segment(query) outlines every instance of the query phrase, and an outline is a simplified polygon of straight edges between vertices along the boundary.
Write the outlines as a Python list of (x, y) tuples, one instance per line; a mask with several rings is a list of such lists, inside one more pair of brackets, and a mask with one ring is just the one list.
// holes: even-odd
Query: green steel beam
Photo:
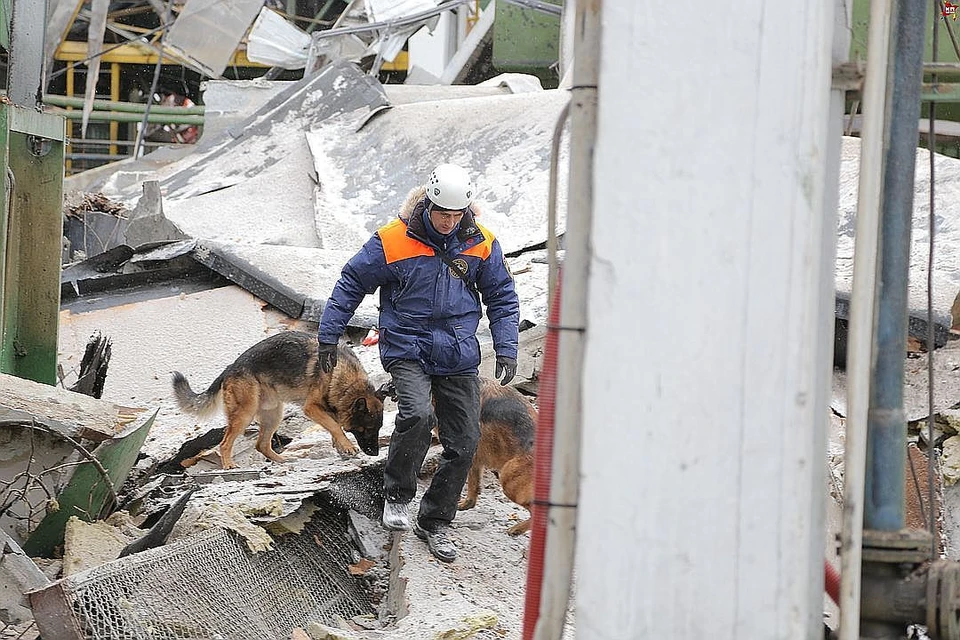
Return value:
[(93, 463), (86, 461), (77, 466), (67, 485), (57, 497), (59, 509), (46, 515), (22, 546), (25, 552), (32, 556), (51, 557), (56, 547), (63, 544), (66, 522), (73, 515), (87, 522), (92, 522), (116, 510), (118, 505), (112, 503), (111, 486), (114, 492), (122, 486), (136, 461), (157, 415), (156, 410), (150, 417), (139, 421), (117, 436), (100, 444), (92, 453), (106, 473), (106, 478)]
[(9, 50), (10, 44), (10, 25), (12, 10), (12, 0), (0, 0), (0, 44), (5, 50)]
[(60, 297), (60, 278), (65, 127), (63, 118), (12, 105), (0, 105), (0, 147), (7, 152), (0, 155), (0, 177), (4, 184), (0, 215), (0, 360), (0, 371), (47, 384), (56, 384), (57, 346)]

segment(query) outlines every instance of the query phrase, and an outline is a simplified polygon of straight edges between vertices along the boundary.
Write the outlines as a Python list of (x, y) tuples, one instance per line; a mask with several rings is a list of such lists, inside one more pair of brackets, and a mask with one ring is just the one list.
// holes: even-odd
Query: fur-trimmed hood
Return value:
[[(420, 186), (410, 191), (399, 212), (400, 219), (407, 223), (409, 231), (413, 236), (426, 242), (427, 235), (421, 215), (426, 205), (425, 186)], [(457, 236), (462, 242), (475, 235), (482, 239), (483, 235), (474, 219), (480, 215), (476, 204), (471, 204), (461, 221)]]
[[(418, 205), (423, 205), (426, 197), (426, 188), (422, 185), (411, 190), (408, 194), (400, 209), (399, 217), (408, 222), (414, 210), (423, 211)], [(479, 218), (481, 212), (478, 206), (475, 202), (469, 206), (474, 218)]]

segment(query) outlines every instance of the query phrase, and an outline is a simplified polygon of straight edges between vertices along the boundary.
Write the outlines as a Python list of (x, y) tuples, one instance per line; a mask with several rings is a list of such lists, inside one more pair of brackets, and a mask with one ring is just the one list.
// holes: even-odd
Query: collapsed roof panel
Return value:
[[(481, 218), (496, 234), (508, 253), (545, 242), (551, 141), (557, 119), (569, 96), (566, 91), (551, 91), (407, 104), (380, 111), (375, 117), (365, 120), (362, 114), (350, 113), (329, 119), (307, 134), (320, 186), (317, 198), (317, 228), (326, 247), (328, 239), (336, 247), (359, 249), (359, 244), (349, 247), (337, 236), (350, 228), (363, 230), (352, 235), (366, 236), (396, 215), (408, 195), (438, 163), (453, 162), (468, 168), (476, 181)], [(561, 146), (559, 173), (559, 194), (566, 194), (566, 148)], [(558, 197), (559, 231), (564, 229), (566, 197)]]
[(165, 172), (170, 178), (161, 181), (166, 201), (182, 199), (235, 184), (256, 174), (281, 160), (289, 150), (288, 145), (301, 139), (304, 131), (334, 115), (364, 108), (373, 109), (388, 104), (382, 88), (376, 79), (366, 75), (355, 65), (346, 62), (330, 64), (323, 72), (292, 84), (269, 100), (254, 114), (230, 131), (228, 135), (204, 148), (204, 153), (168, 167)]
[[(388, 104), (380, 84), (349, 63), (333, 64), (322, 73), (288, 87), (266, 102), (256, 113), (234, 129), (199, 149), (197, 153), (160, 168), (157, 173), (164, 196), (164, 211), (169, 219), (190, 236), (239, 243), (258, 243), (315, 247), (321, 244), (313, 228), (313, 203), (315, 180), (304, 131), (332, 115)], [(139, 181), (126, 179), (123, 171), (118, 171), (104, 187), (104, 193), (122, 202), (131, 203), (140, 195)]]
[[(318, 322), (328, 295), (339, 277), (343, 265), (352, 255), (351, 251), (321, 250), (303, 247), (229, 244), (203, 241), (197, 257), (200, 261), (282, 310), (292, 317)], [(377, 326), (378, 311), (373, 297), (367, 296), (356, 311), (354, 323), (358, 326)], [(261, 293), (253, 290), (258, 287), (265, 288)], [(283, 300), (272, 299), (282, 296)]]

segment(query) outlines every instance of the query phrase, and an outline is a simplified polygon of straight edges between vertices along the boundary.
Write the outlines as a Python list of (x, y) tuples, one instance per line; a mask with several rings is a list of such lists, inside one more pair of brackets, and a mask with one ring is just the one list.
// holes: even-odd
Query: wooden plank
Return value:
[[(56, 547), (63, 544), (65, 523), (72, 515), (87, 521), (99, 519), (104, 511), (115, 508), (110, 498), (111, 492), (99, 470), (91, 463), (87, 462), (77, 467), (69, 483), (57, 498), (60, 508), (47, 514), (23, 545), (24, 551), (32, 557), (51, 557)], [(125, 433), (101, 444), (93, 453), (105, 470), (114, 489), (119, 488), (127, 477), (135, 462), (157, 414), (155, 411), (149, 418), (135, 425)]]
[(65, 640), (82, 640), (86, 637), (72, 607), (66, 593), (62, 582), (58, 581), (47, 587), (33, 591), (28, 594), (38, 629), (43, 637), (58, 638)]
[(57, 432), (73, 438), (83, 438), (99, 442), (116, 436), (135, 420), (137, 414), (144, 409), (125, 407), (60, 388), (5, 374), (0, 374), (0, 421), (13, 420), (29, 420), (33, 418)]

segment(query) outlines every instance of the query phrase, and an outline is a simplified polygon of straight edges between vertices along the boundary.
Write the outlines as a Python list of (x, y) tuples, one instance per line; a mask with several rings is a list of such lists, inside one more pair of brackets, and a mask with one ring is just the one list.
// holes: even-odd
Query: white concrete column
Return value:
[(581, 494), (577, 534), (577, 639), (651, 638), (731, 640), (746, 638), (822, 638), (825, 433), (831, 370), (835, 211), (825, 185), (835, 190), (839, 141), (828, 136), (835, 1), (707, 3), (662, 3), (604, 0), (595, 178), (595, 203), (584, 382)]

